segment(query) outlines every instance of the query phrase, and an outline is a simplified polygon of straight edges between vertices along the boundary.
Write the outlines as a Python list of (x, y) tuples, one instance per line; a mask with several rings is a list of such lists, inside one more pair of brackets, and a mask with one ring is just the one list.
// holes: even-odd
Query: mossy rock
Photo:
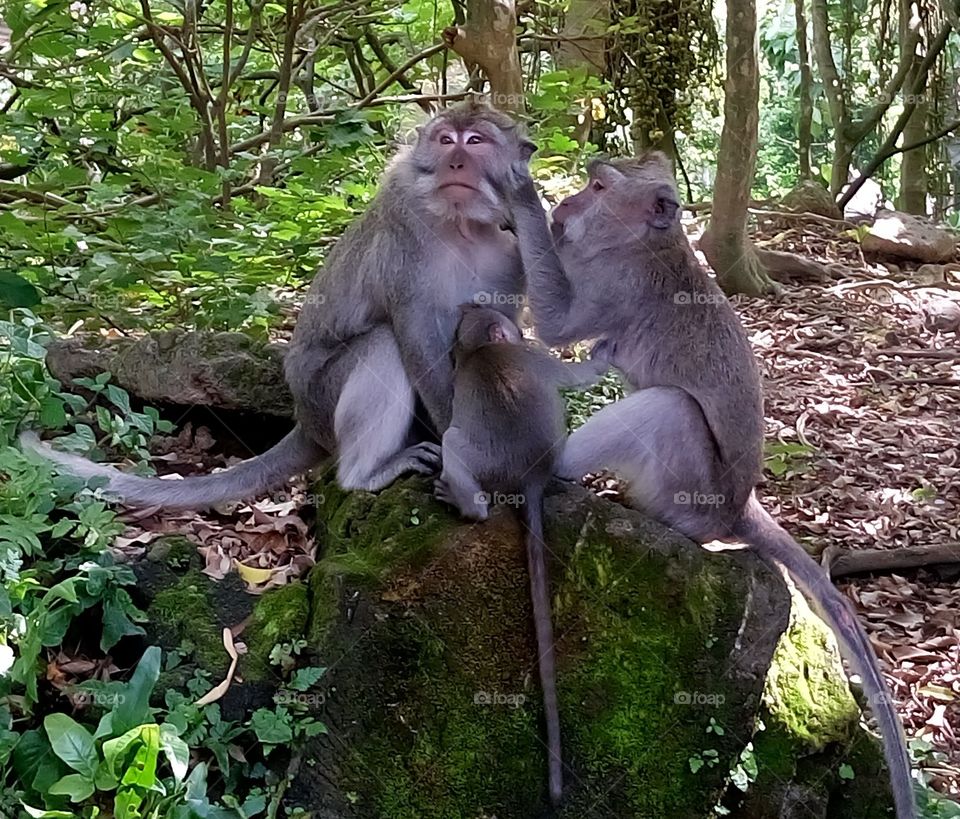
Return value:
[(135, 338), (106, 339), (97, 335), (75, 336), (56, 340), (49, 345), (46, 362), (52, 374), (68, 387), (75, 378), (111, 373), (113, 382), (146, 401), (247, 411), (286, 418), (293, 416), (293, 400), (283, 375), (283, 346), (259, 342), (242, 333), (191, 331), (173, 329), (151, 333)]
[[(806, 608), (793, 608), (785, 582), (745, 551), (710, 553), (636, 513), (575, 487), (554, 487), (546, 502), (547, 541), (550, 551), (566, 785), (560, 817), (706, 817), (722, 802), (735, 815), (782, 817), (777, 793), (816, 784), (830, 816), (887, 816), (884, 781), (875, 744), (857, 729), (858, 710), (849, 692), (831, 642)], [(331, 732), (310, 742), (284, 805), (309, 809), (313, 817), (493, 817), (527, 819), (549, 813), (545, 801), (546, 768), (535, 647), (520, 526), (506, 511), (481, 525), (465, 525), (431, 498), (427, 482), (410, 478), (375, 496), (318, 486), (318, 529), (329, 548), (311, 575), (308, 632), (326, 667), (323, 718)], [(843, 763), (855, 766), (857, 788), (873, 788), (867, 811), (847, 813), (849, 785), (837, 775)], [(752, 741), (757, 770), (745, 797), (728, 782)], [(812, 681), (801, 671), (815, 669)]]

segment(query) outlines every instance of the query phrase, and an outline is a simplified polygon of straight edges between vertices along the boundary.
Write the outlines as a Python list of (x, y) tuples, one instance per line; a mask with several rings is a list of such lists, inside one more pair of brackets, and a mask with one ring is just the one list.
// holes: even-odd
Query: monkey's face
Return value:
[(503, 188), (515, 161), (527, 162), (533, 148), (508, 116), (482, 108), (472, 115), (455, 109), (451, 115), (439, 115), (421, 131), (413, 155), (419, 174), (417, 189), (431, 212), (444, 219), (464, 219), (486, 223), (499, 223), (505, 218), (506, 208), (500, 192)]
[(588, 182), (583, 190), (563, 200), (553, 211), (551, 228), (556, 242), (561, 248), (575, 245), (582, 250), (586, 236), (593, 249), (600, 250), (621, 246), (636, 241), (655, 244), (679, 219), (679, 202), (674, 182), (665, 158), (659, 153), (636, 160), (609, 162), (592, 162), (588, 169)]

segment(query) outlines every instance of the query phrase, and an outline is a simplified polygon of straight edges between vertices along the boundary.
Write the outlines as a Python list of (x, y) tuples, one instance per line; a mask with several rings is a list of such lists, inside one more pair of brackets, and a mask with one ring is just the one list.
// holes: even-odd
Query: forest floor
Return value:
[(923, 287), (922, 274), (866, 261), (855, 238), (815, 221), (767, 226), (755, 235), (758, 241), (777, 234), (769, 249), (793, 251), (831, 266), (841, 277), (828, 283), (786, 286), (780, 299), (737, 299), (735, 305), (749, 334), (763, 373), (769, 454), (775, 454), (760, 492), (766, 507), (799, 539), (818, 548), (893, 549), (909, 546), (953, 546), (956, 564), (841, 580), (838, 584), (856, 605), (882, 663), (909, 737), (930, 743), (925, 764), (937, 791), (955, 797), (960, 789), (960, 617), (956, 596), (960, 575), (960, 344), (956, 333), (932, 330), (928, 306), (930, 294), (960, 296), (955, 290)]
[[(765, 385), (768, 449), (766, 480), (759, 490), (765, 505), (797, 538), (818, 550), (896, 549), (907, 546), (956, 546), (955, 563), (896, 573), (889, 572), (838, 581), (862, 616), (910, 737), (936, 790), (955, 799), (960, 793), (960, 615), (954, 595), (960, 576), (960, 447), (960, 344), (956, 333), (931, 330), (927, 306), (931, 288), (921, 288), (918, 273), (865, 261), (855, 238), (821, 222), (795, 219), (767, 222), (754, 236), (769, 249), (793, 251), (829, 266), (834, 278), (827, 283), (789, 284), (776, 299), (733, 299), (761, 364)], [(201, 545), (210, 576), (221, 578), (241, 559), (249, 587), (262, 590), (305, 572), (314, 561), (316, 545), (298, 511), (308, 500), (302, 483), (289, 492), (263, 499), (252, 506), (235, 504), (208, 515), (158, 515), (154, 509), (130, 514), (120, 547), (138, 553), (163, 532), (182, 532)], [(163, 471), (191, 472), (227, 464), (208, 430), (188, 427), (161, 446), (171, 461)], [(960, 295), (942, 286), (933, 289), (941, 295)]]

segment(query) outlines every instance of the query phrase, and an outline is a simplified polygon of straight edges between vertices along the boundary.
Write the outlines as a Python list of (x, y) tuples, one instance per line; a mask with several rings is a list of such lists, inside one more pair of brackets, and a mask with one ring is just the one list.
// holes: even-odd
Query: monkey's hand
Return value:
[(512, 193), (528, 185), (532, 185), (533, 181), (529, 166), (529, 160), (517, 160), (511, 163), (510, 167), (508, 184), (510, 189), (509, 192)]
[(486, 174), (487, 178), (496, 192), (503, 200), (510, 202), (522, 198), (531, 191), (536, 192), (534, 182), (530, 172), (528, 160), (518, 159), (511, 163), (505, 171), (496, 175)]

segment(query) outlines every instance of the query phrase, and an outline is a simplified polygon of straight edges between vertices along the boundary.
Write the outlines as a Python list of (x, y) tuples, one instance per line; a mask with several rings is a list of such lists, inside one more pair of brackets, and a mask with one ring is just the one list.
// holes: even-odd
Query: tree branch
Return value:
[[(891, 156), (899, 151), (894, 150), (896, 143), (907, 124), (917, 105), (917, 100), (925, 92), (928, 74), (946, 44), (953, 26), (947, 21), (941, 28), (920, 65), (917, 67), (916, 79), (910, 90), (910, 95), (890, 133), (861, 174), (847, 189), (837, 202), (841, 210), (880, 166)], [(917, 144), (911, 147), (921, 147)]]

